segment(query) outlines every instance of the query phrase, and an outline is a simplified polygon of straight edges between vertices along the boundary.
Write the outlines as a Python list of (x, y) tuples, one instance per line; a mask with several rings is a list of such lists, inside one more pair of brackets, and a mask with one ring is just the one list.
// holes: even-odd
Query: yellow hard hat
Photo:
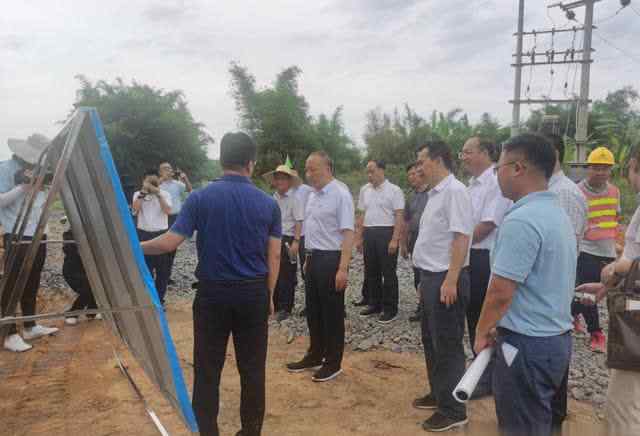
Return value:
[(587, 160), (587, 164), (615, 165), (615, 163), (613, 154), (610, 150), (603, 146), (594, 149), (589, 155)]

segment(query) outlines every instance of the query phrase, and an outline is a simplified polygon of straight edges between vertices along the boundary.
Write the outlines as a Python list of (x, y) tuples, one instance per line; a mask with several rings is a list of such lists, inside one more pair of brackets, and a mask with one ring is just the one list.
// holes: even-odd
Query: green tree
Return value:
[(156, 168), (162, 161), (168, 161), (189, 174), (194, 181), (213, 178), (215, 174), (215, 166), (210, 163), (206, 153), (207, 145), (213, 142), (212, 138), (204, 129), (204, 125), (194, 120), (188, 108), (186, 100), (181, 90), (168, 92), (135, 82), (127, 85), (121, 78), (112, 83), (101, 80), (93, 83), (84, 76), (78, 75), (80, 86), (74, 107), (89, 106), (97, 108), (103, 123), (106, 135), (119, 173), (134, 183), (141, 178), (145, 169)]
[(309, 105), (304, 96), (300, 94), (298, 84), (301, 71), (297, 66), (288, 67), (278, 74), (272, 86), (257, 90), (255, 83), (255, 78), (246, 67), (232, 63), (229, 69), (232, 81), (232, 93), (240, 120), (240, 126), (255, 140), (259, 147), (259, 153), (256, 171), (257, 176), (284, 162), (288, 155), (297, 170), (303, 170), (305, 160), (310, 153), (317, 150), (325, 150), (335, 162), (337, 174), (348, 171), (359, 165), (361, 161), (360, 153), (344, 130), (341, 107), (338, 107), (330, 117), (323, 114), (315, 118), (309, 114)]

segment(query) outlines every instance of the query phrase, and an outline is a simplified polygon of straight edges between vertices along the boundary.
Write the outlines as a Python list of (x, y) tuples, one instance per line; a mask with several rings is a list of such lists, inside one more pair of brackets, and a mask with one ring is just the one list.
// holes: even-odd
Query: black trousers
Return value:
[[(86, 275), (74, 274), (64, 271), (63, 272), (65, 280), (73, 290), (74, 292), (78, 294), (71, 307), (71, 311), (86, 309), (96, 309), (97, 305), (91, 289), (91, 287)], [(94, 317), (96, 315), (90, 315), (90, 317)]]
[[(470, 295), (469, 304), (466, 312), (470, 346), (472, 351), (474, 348), (476, 329), (484, 302), (489, 284), (491, 274), (490, 265), (490, 251), (486, 249), (470, 249)], [(495, 363), (495, 353), (487, 368), (483, 374), (476, 388), (476, 392), (489, 393), (492, 389), (492, 376)]]
[[(595, 282), (599, 282), (601, 272), (605, 265), (612, 262), (613, 258), (595, 256), (587, 253), (581, 252), (578, 258), (576, 280), (578, 285), (585, 283)], [(552, 414), (552, 424), (555, 430), (559, 431), (563, 422), (567, 415), (568, 379), (569, 377), (569, 369), (568, 367), (559, 387), (551, 402)], [(582, 312), (588, 327), (588, 331), (592, 333), (596, 331), (600, 331), (599, 318), (597, 306), (588, 306), (573, 300), (571, 310), (574, 317)]]
[(479, 249), (470, 249), (470, 298), (466, 313), (470, 344), (472, 350), (475, 342), (475, 332), (485, 298), (491, 274), (490, 267), (490, 254), (489, 250)]
[(266, 279), (241, 282), (211, 282), (201, 281), (193, 306), (194, 334), (194, 375), (193, 406), (201, 436), (218, 436), (219, 389), (221, 374), (224, 365), (229, 335), (232, 334), (241, 387), (240, 413), (243, 435), (252, 436), (260, 435), (265, 412), (265, 367), (267, 354), (269, 297)]
[(463, 344), (466, 308), (469, 300), (469, 274), (466, 268), (461, 271), (458, 281), (458, 290), (456, 303), (448, 307), (440, 301), (441, 287), (448, 272), (435, 272), (421, 271), (421, 280), (420, 287), (423, 305), (423, 314), (421, 322), (422, 337), (428, 378), (431, 391), (437, 402), (439, 412), (452, 419), (466, 419), (466, 406), (456, 401), (451, 393), (465, 372), (465, 357)]
[[(599, 282), (602, 269), (608, 264), (614, 261), (614, 258), (596, 256), (582, 251), (579, 255), (577, 265), (577, 285), (588, 283)], [(579, 300), (574, 300), (571, 307), (572, 311), (572, 316), (576, 316), (581, 313), (586, 321), (588, 333), (593, 333), (601, 330), (597, 305), (583, 305)]]
[(294, 239), (292, 236), (282, 236), (281, 257), (279, 274), (273, 296), (273, 300), (275, 311), (283, 311), (291, 313), (294, 305), (295, 290), (297, 283), (297, 262), (292, 264), (290, 260), (289, 253), (285, 244), (291, 244)]
[[(46, 244), (42, 243), (39, 247), (32, 266), (31, 271), (25, 286), (20, 302), (21, 311), (23, 316), (35, 315), (37, 294), (40, 284), (41, 273), (46, 259)], [(14, 251), (16, 258), (14, 265), (16, 269), (16, 273), (10, 275), (5, 289), (13, 291), (15, 287), (20, 266), (24, 263), (29, 245), (14, 245)], [(5, 274), (9, 274), (8, 267), (8, 259), (7, 254), (12, 241), (12, 235), (9, 233), (4, 233), (3, 239), (5, 250)], [(9, 304), (10, 292), (3, 292), (1, 304), (3, 316), (12, 316), (16, 313), (7, 313), (7, 307)], [(10, 335), (17, 333), (16, 325), (14, 324), (9, 327), (7, 334)], [(30, 328), (36, 325), (34, 321), (22, 323), (25, 328)], [(22, 241), (31, 241), (33, 237), (24, 236)], [(46, 242), (46, 234), (42, 240)]]
[(345, 325), (344, 320), (345, 309), (344, 304), (344, 291), (336, 291), (335, 279), (339, 266), (341, 253), (337, 251), (314, 251), (307, 257), (306, 287), (306, 313), (310, 336), (310, 346), (308, 352), (308, 356), (315, 360), (325, 359), (325, 365), (333, 369), (340, 369), (344, 350)]
[(381, 308), (388, 313), (397, 313), (399, 296), (398, 289), (397, 264), (398, 252), (391, 256), (388, 252), (388, 247), (393, 235), (394, 227), (365, 227), (363, 235), (364, 245), (364, 259), (367, 291), (369, 292), (369, 304)]
[[(172, 270), (174, 263), (177, 250), (172, 251), (174, 252), (167, 253), (167, 254), (169, 258), (168, 260), (169, 264), (169, 279), (171, 276)], [(170, 230), (171, 228), (175, 222), (178, 216), (178, 214), (174, 214), (172, 215), (168, 215), (168, 226)]]
[[(171, 253), (156, 255), (145, 255), (145, 261), (150, 272), (155, 281), (155, 285), (161, 304), (164, 304), (165, 296), (171, 272)], [(138, 230), (138, 234), (140, 241), (145, 241), (150, 240), (165, 233), (167, 231), (149, 232), (139, 229)]]

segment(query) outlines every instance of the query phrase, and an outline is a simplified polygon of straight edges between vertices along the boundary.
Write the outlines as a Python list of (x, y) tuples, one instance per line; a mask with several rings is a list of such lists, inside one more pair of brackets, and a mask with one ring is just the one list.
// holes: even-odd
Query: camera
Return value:
[(173, 178), (176, 180), (180, 180), (181, 177), (183, 173), (182, 172), (180, 169), (176, 169), (173, 173)]
[[(26, 184), (31, 184), (35, 176), (30, 176), (24, 173), (27, 171), (24, 169), (19, 169), (14, 175), (14, 183), (16, 186)], [(43, 185), (50, 185), (53, 179), (53, 173), (46, 173), (43, 179)]]
[(24, 169), (19, 169), (14, 175), (14, 183), (16, 186), (26, 184), (30, 184), (32, 180), (31, 177), (27, 176)]

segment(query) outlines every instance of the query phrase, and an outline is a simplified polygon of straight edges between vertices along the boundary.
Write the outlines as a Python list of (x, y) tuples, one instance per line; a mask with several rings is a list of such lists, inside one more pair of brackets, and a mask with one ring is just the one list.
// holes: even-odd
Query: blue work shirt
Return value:
[[(28, 191), (24, 191), (13, 198), (11, 202), (0, 207), (0, 223), (6, 233), (10, 233), (13, 229), (25, 197)], [(0, 162), (0, 193), (7, 193), (16, 187), (14, 180), (15, 173), (22, 168), (17, 160), (11, 159), (6, 161)], [(37, 227), (39, 219), (42, 214), (44, 204), (46, 200), (46, 195), (43, 190), (37, 194), (33, 204), (29, 219), (25, 228), (24, 236), (33, 236)], [(48, 229), (48, 225), (45, 229), (45, 235)]]
[(195, 274), (199, 280), (244, 280), (265, 277), (268, 273), (267, 256), (268, 242), (270, 238), (281, 239), (281, 215), (277, 202), (252, 184), (247, 177), (236, 175), (225, 175), (219, 180), (212, 182), (206, 187), (192, 193), (186, 200), (182, 209), (170, 231), (189, 238), (197, 229), (198, 264)]
[(518, 201), (508, 210), (502, 223), (497, 232), (495, 245), (492, 254), (492, 274), (517, 282), (517, 286), (511, 305), (503, 318), (499, 321), (498, 326), (529, 336), (544, 337), (562, 334), (572, 329), (571, 302), (574, 294), (577, 256), (577, 244), (573, 228), (567, 215), (561, 207), (555, 194), (548, 191), (530, 193)]

